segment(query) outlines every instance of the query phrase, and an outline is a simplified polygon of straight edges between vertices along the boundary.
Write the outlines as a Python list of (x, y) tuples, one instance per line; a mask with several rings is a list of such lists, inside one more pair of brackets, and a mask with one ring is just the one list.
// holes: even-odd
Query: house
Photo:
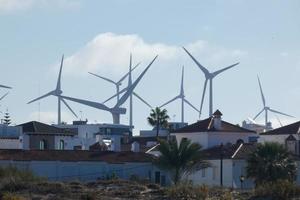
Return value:
[(120, 146), (124, 143), (128, 143), (128, 142), (132, 136), (132, 133), (129, 126), (120, 124), (107, 124), (105, 123), (101, 124), (95, 123), (97, 124), (90, 124), (86, 123), (89, 121), (73, 121), (73, 124), (67, 124), (55, 125), (56, 127), (61, 128), (75, 130), (78, 134), (78, 138), (80, 141), (80, 146), (79, 148), (83, 150), (89, 150), (89, 147), (99, 142), (101, 143), (103, 142), (108, 146), (108, 150), (115, 151), (121, 151)]
[(43, 150), (55, 150), (53, 149), (59, 150), (63, 150), (65, 149), (70, 150), (74, 148), (77, 144), (76, 137), (77, 133), (67, 129), (58, 128), (54, 126), (49, 125), (35, 121), (31, 121), (23, 124), (18, 125), (18, 127), (21, 127), (22, 135), (21, 137), (22, 141), (22, 149), (30, 150), (34, 150), (38, 149)]
[[(169, 135), (170, 131), (173, 131), (183, 127), (187, 126), (188, 124), (184, 122), (168, 122), (168, 129), (162, 128), (159, 129), (158, 136), (165, 137)], [(140, 132), (139, 136), (142, 137), (156, 137), (157, 135), (157, 128), (155, 127), (151, 130), (140, 130)]]
[(259, 142), (263, 143), (264, 142), (277, 142), (283, 145), (292, 153), (298, 155), (300, 155), (300, 121), (294, 123), (266, 132), (260, 134)]
[(22, 139), (20, 138), (21, 134), (21, 128), (19, 127), (13, 126), (9, 126), (5, 124), (0, 124), (0, 149), (21, 149), (22, 147)]
[(258, 134), (254, 131), (249, 130), (222, 120), (222, 114), (218, 109), (212, 116), (208, 118), (189, 125), (171, 132), (170, 136), (175, 136), (179, 144), (182, 139), (189, 139), (193, 142), (199, 143), (202, 147), (204, 149), (210, 148), (222, 144), (227, 144), (246, 143), (257, 142)]
[(153, 164), (151, 155), (140, 152), (119, 152), (105, 151), (101, 152), (97, 151), (57, 150), (0, 150), (0, 166), (13, 166), (19, 169), (32, 171), (35, 175), (47, 178), (48, 180), (59, 181), (70, 181), (74, 180), (87, 181), (94, 181), (98, 179), (105, 179), (114, 176), (116, 176), (122, 179), (128, 180), (133, 177), (137, 177), (141, 179), (145, 179), (163, 185), (170, 184), (169, 180), (166, 173), (158, 168)]

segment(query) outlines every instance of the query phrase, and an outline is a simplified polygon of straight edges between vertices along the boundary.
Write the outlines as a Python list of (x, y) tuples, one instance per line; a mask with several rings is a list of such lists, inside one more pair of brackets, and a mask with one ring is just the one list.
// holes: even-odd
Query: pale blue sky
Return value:
[[(216, 78), (214, 85), (214, 108), (218, 108), (223, 112), (225, 120), (239, 124), (243, 119), (254, 116), (262, 107), (256, 76), (260, 75), (267, 102), (274, 109), (294, 115), (295, 119), (280, 117), (284, 125), (300, 118), (298, 103), (300, 99), (300, 89), (299, 85), (300, 63), (299, 37), (300, 33), (300, 1), (245, 1), (241, 0), (173, 1), (114, 0), (108, 1), (88, 0), (0, 0), (0, 65), (2, 70), (0, 83), (14, 87), (9, 96), (1, 102), (0, 110), (9, 109), (14, 123), (19, 123), (37, 118), (38, 104), (27, 105), (26, 102), (38, 96), (38, 84), (42, 94), (55, 88), (58, 64), (63, 52), (67, 59), (62, 82), (65, 95), (102, 101), (114, 93), (114, 87), (89, 75), (88, 70), (116, 79), (127, 71), (129, 52), (133, 51), (135, 62), (142, 61), (142, 67), (134, 74), (135, 78), (157, 52), (163, 52), (141, 82), (136, 91), (154, 106), (160, 105), (177, 94), (179, 90), (181, 66), (185, 65), (185, 87), (186, 97), (199, 108), (204, 79), (203, 74), (184, 52), (179, 48), (183, 45), (189, 47), (200, 63), (212, 71), (240, 61), (240, 65)], [(83, 118), (87, 118), (91, 121), (110, 122), (112, 118), (109, 114), (70, 102), (70, 104), (78, 114), (82, 111)], [(56, 98), (50, 97), (41, 101), (41, 118), (50, 123), (56, 119)], [(134, 109), (134, 122), (138, 130), (148, 128), (146, 118), (150, 110), (137, 100)], [(180, 121), (180, 102), (176, 102), (167, 107), (172, 120)], [(189, 123), (197, 121), (197, 114), (187, 107), (186, 118)], [(64, 120), (68, 121), (72, 120), (72, 116), (63, 106)], [(95, 53), (108, 53), (108, 49), (111, 55), (100, 58)], [(207, 98), (204, 105), (204, 116), (207, 116), (208, 100)], [(113, 43), (106, 44), (103, 36), (109, 37)], [(123, 116), (121, 121), (126, 124), (129, 116)], [(123, 47), (116, 46), (119, 38)], [(1, 88), (0, 93), (4, 94), (6, 90)], [(270, 119), (276, 119), (273, 114)], [(137, 52), (139, 48), (145, 50)], [(76, 57), (73, 62), (71, 56)], [(258, 121), (263, 122), (262, 117)]]

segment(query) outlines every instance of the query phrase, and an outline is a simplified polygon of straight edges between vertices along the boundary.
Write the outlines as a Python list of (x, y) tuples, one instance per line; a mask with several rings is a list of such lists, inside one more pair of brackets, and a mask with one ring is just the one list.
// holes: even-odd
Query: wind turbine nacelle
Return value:
[(122, 114), (126, 114), (126, 108), (112, 108), (111, 111), (111, 113)]

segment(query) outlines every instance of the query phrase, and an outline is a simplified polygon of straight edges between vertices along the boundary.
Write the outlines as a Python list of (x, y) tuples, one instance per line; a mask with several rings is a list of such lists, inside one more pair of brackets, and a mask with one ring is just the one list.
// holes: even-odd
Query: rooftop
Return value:
[(28, 161), (64, 161), (68, 162), (87, 161), (95, 161), (111, 163), (139, 162), (152, 162), (152, 156), (148, 154), (140, 152), (134, 153), (136, 152), (123, 152), (101, 151), (94, 151), (72, 150), (18, 150), (9, 149), (5, 150), (0, 150), (0, 160)]
[(54, 126), (49, 125), (35, 121), (31, 121), (23, 124), (17, 125), (22, 127), (24, 133), (31, 134), (42, 134), (59, 135), (68, 135), (72, 136), (77, 134), (77, 133), (71, 130), (62, 128), (58, 128)]
[(251, 132), (255, 133), (255, 131), (249, 130), (222, 120), (221, 121), (221, 125), (220, 129), (217, 129), (213, 126), (212, 126), (214, 118), (213, 117), (209, 117), (209, 118), (202, 120), (179, 129), (172, 131), (172, 133), (184, 133), (203, 132), (238, 132), (247, 133)]
[(259, 134), (261, 135), (284, 135), (295, 134), (299, 134), (300, 121), (293, 123), (279, 128), (275, 129), (262, 133)]

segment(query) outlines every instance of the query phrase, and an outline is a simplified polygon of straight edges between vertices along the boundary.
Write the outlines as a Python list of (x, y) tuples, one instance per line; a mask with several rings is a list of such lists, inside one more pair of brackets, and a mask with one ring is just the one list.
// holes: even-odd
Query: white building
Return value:
[(182, 139), (188, 139), (195, 143), (199, 143), (202, 147), (204, 149), (216, 146), (222, 144), (230, 144), (243, 143), (256, 142), (258, 136), (255, 131), (248, 130), (237, 125), (232, 124), (222, 120), (222, 114), (218, 109), (213, 115), (213, 116), (195, 123), (176, 130), (171, 132), (171, 136), (175, 136), (179, 144)]
[(21, 129), (20, 127), (10, 126), (4, 124), (0, 124), (0, 149), (21, 149), (22, 147), (22, 139), (20, 138), (21, 134)]

